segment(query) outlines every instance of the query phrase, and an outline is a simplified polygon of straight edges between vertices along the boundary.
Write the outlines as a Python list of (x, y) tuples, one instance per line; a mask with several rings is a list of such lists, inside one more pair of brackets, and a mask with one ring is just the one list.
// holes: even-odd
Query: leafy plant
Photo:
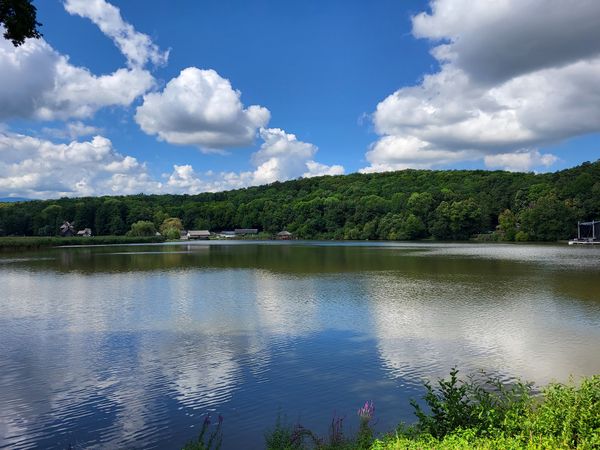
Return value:
[(210, 450), (214, 448), (214, 450), (220, 450), (222, 443), (222, 429), (223, 417), (219, 414), (216, 428), (212, 431), (210, 431), (211, 421), (210, 414), (207, 414), (204, 419), (200, 434), (197, 440), (191, 441), (184, 446), (183, 450)]

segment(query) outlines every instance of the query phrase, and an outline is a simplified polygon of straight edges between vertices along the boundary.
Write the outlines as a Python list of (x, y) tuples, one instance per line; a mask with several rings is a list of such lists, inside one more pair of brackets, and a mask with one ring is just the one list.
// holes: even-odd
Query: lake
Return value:
[(508, 382), (519, 378), (541, 383), (600, 373), (600, 248), (579, 248), (562, 245), (287, 242), (214, 241), (169, 244), (63, 248), (17, 254), (0, 254), (0, 448), (179, 448), (197, 435), (206, 412), (223, 415), (224, 449), (262, 449), (265, 431), (273, 427), (279, 414), (324, 434), (333, 416), (343, 417), (346, 431), (358, 428), (357, 410), (367, 399), (375, 403), (376, 430), (388, 431), (401, 421), (414, 421), (409, 399), (423, 395), (422, 380), (445, 376), (454, 365), (465, 373), (483, 370)]

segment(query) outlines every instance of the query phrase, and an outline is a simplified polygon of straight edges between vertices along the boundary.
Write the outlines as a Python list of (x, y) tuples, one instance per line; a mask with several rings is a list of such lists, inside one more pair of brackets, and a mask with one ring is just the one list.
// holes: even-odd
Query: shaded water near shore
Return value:
[(357, 426), (356, 409), (368, 399), (376, 404), (377, 430), (391, 430), (400, 420), (413, 421), (408, 399), (422, 395), (421, 380), (446, 375), (453, 365), (466, 372), (482, 369), (507, 381), (518, 377), (540, 383), (600, 373), (600, 249), (545, 245), (438, 244), (432, 243), (256, 243), (244, 241), (49, 249), (45, 251), (0, 255), (0, 447), (83, 448), (177, 448), (196, 436), (206, 411), (224, 415), (224, 448), (262, 448), (264, 431), (274, 424), (278, 411), (322, 432), (334, 414), (345, 416), (348, 430)]

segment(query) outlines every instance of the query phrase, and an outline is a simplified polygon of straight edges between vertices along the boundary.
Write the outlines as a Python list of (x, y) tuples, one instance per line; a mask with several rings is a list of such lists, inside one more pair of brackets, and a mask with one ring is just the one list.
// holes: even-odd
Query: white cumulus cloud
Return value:
[(110, 74), (94, 75), (87, 68), (71, 65), (67, 57), (60, 54), (42, 39), (38, 40), (30, 39), (16, 49), (9, 41), (0, 38), (0, 120), (18, 117), (42, 120), (66, 120), (70, 118), (85, 118), (90, 117), (101, 108), (109, 106), (127, 106), (154, 85), (154, 79), (148, 71), (137, 68), (121, 68)]
[(467, 160), (482, 160), (490, 167), (501, 167), (513, 170), (529, 170), (552, 165), (557, 159), (555, 155), (539, 153), (539, 147), (600, 130), (600, 44), (600, 3), (589, 0), (574, 3), (557, 0), (505, 0), (497, 2), (473, 2), (465, 0), (432, 0), (430, 13), (424, 12), (413, 17), (413, 35), (438, 42), (431, 52), (441, 65), (436, 73), (426, 75), (419, 85), (401, 88), (378, 104), (373, 117), (375, 129), (381, 137), (368, 151), (366, 157), (371, 164), (362, 171), (376, 171), (410, 167), (425, 168), (440, 167)]
[(316, 162), (313, 159), (318, 150), (315, 145), (298, 140), (295, 135), (287, 133), (279, 128), (260, 129), (260, 137), (264, 140), (258, 151), (253, 154), (251, 160), (255, 167), (252, 171), (212, 173), (198, 174), (191, 165), (174, 166), (174, 172), (168, 176), (166, 186), (174, 191), (192, 193), (204, 191), (218, 191), (272, 183), (276, 181), (283, 181), (300, 177), (310, 177), (326, 175), (339, 175), (344, 173), (344, 168), (338, 164), (331, 166)]
[[(65, 196), (75, 197), (93, 195), (122, 195), (142, 193), (187, 193), (212, 192), (234, 189), (302, 177), (343, 174), (345, 169), (340, 166), (329, 166), (312, 160), (317, 150), (314, 145), (300, 141), (295, 136), (278, 129), (264, 129), (260, 131), (264, 142), (252, 158), (253, 170), (238, 172), (213, 172), (197, 173), (191, 165), (174, 165), (172, 173), (163, 175), (162, 181), (152, 176), (145, 163), (116, 150), (109, 139), (98, 135), (86, 141), (72, 141), (68, 143), (57, 143), (49, 140), (0, 130), (0, 197), (53, 198)], [(87, 126), (74, 122), (73, 127), (77, 129)]]
[(134, 194), (142, 192), (157, 192), (161, 190), (162, 184), (152, 179), (143, 163), (130, 156), (123, 155), (115, 150), (110, 140), (101, 136), (96, 136), (89, 141), (79, 142), (75, 141), (65, 144), (13, 133), (0, 133), (0, 191), (1, 195), (34, 198), (54, 198), (64, 196), (109, 195)]
[(126, 58), (130, 67), (141, 67), (150, 62), (156, 65), (167, 64), (169, 51), (161, 51), (148, 35), (136, 31), (132, 25), (124, 21), (118, 8), (104, 0), (66, 0), (64, 6), (68, 13), (90, 19), (103, 33), (110, 37)]
[(557, 157), (551, 154), (542, 154), (536, 150), (531, 151), (527, 151), (489, 155), (484, 158), (486, 166), (493, 168), (498, 168), (510, 171), (526, 171), (533, 167), (541, 166), (548, 167), (555, 163), (557, 161)]
[(150, 93), (144, 96), (143, 104), (137, 108), (135, 119), (142, 129), (149, 134), (156, 134), (161, 139), (172, 144), (197, 146), (204, 151), (222, 150), (226, 148), (246, 146), (253, 143), (258, 129), (266, 125), (271, 117), (267, 108), (255, 105), (245, 108), (240, 99), (241, 93), (233, 88), (229, 80), (222, 78), (215, 70), (201, 70), (192, 66), (181, 71), (179, 75), (168, 82), (163, 91)]
[(80, 137), (101, 134), (103, 129), (90, 125), (86, 124), (80, 121), (73, 121), (65, 124), (63, 128), (54, 128), (46, 127), (42, 128), (42, 134), (55, 138), (75, 140)]

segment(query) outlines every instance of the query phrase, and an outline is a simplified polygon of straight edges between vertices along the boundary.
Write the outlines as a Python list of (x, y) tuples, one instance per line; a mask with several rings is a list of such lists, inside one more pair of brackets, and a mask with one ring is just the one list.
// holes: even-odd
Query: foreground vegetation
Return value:
[(464, 383), (458, 382), (455, 370), (449, 380), (440, 380), (436, 388), (426, 384), (427, 393), (424, 398), (429, 410), (425, 413), (418, 404), (413, 403), (418, 422), (410, 427), (400, 427), (397, 432), (374, 441), (371, 446), (372, 450), (427, 449), (466, 449), (600, 449), (600, 375), (585, 379), (578, 385), (553, 383), (543, 389), (540, 395), (533, 395), (531, 386), (519, 383), (512, 386), (506, 386), (494, 380), (488, 380), (483, 383), (472, 381)]
[(27, 250), (47, 247), (64, 246), (99, 245), (125, 244), (138, 243), (148, 243), (163, 242), (165, 239), (161, 236), (95, 236), (91, 237), (72, 237), (68, 238), (58, 237), (0, 237), (0, 250)]
[(225, 192), (194, 195), (143, 195), (77, 198), (0, 204), (0, 235), (27, 235), (48, 236), (55, 235), (63, 221), (75, 222), (77, 229), (91, 228), (94, 235), (120, 235), (159, 230), (168, 218), (178, 219), (184, 229), (230, 230), (236, 228), (256, 228), (271, 235), (282, 230), (293, 232), (299, 238), (322, 239), (378, 239), (403, 240), (428, 238), (462, 240), (483, 233), (491, 240), (551, 241), (573, 237), (576, 233), (577, 220), (600, 219), (600, 161), (553, 173), (541, 174), (475, 170), (445, 171), (410, 170), (385, 173), (318, 177)]
[[(265, 447), (270, 450), (301, 450), (305, 449), (334, 450), (416, 450), (435, 449), (440, 450), (485, 449), (489, 450), (522, 449), (530, 450), (553, 449), (572, 449), (591, 450), (600, 448), (600, 375), (584, 378), (578, 385), (572, 382), (568, 384), (552, 383), (537, 393), (530, 384), (519, 383), (507, 385), (491, 378), (475, 377), (459, 380), (457, 370), (452, 370), (448, 379), (438, 381), (435, 385), (425, 383), (426, 392), (422, 402), (411, 401), (418, 421), (410, 426), (400, 425), (395, 432), (376, 438), (371, 425), (375, 414), (374, 404), (368, 402), (358, 410), (359, 428), (353, 436), (345, 435), (342, 418), (333, 418), (327, 437), (321, 437), (300, 425), (288, 425), (278, 419), (275, 427), (265, 435)], [(186, 450), (219, 448), (222, 440), (221, 431), (222, 417), (214, 430), (209, 431), (210, 421), (207, 415), (200, 437), (186, 446)]]

